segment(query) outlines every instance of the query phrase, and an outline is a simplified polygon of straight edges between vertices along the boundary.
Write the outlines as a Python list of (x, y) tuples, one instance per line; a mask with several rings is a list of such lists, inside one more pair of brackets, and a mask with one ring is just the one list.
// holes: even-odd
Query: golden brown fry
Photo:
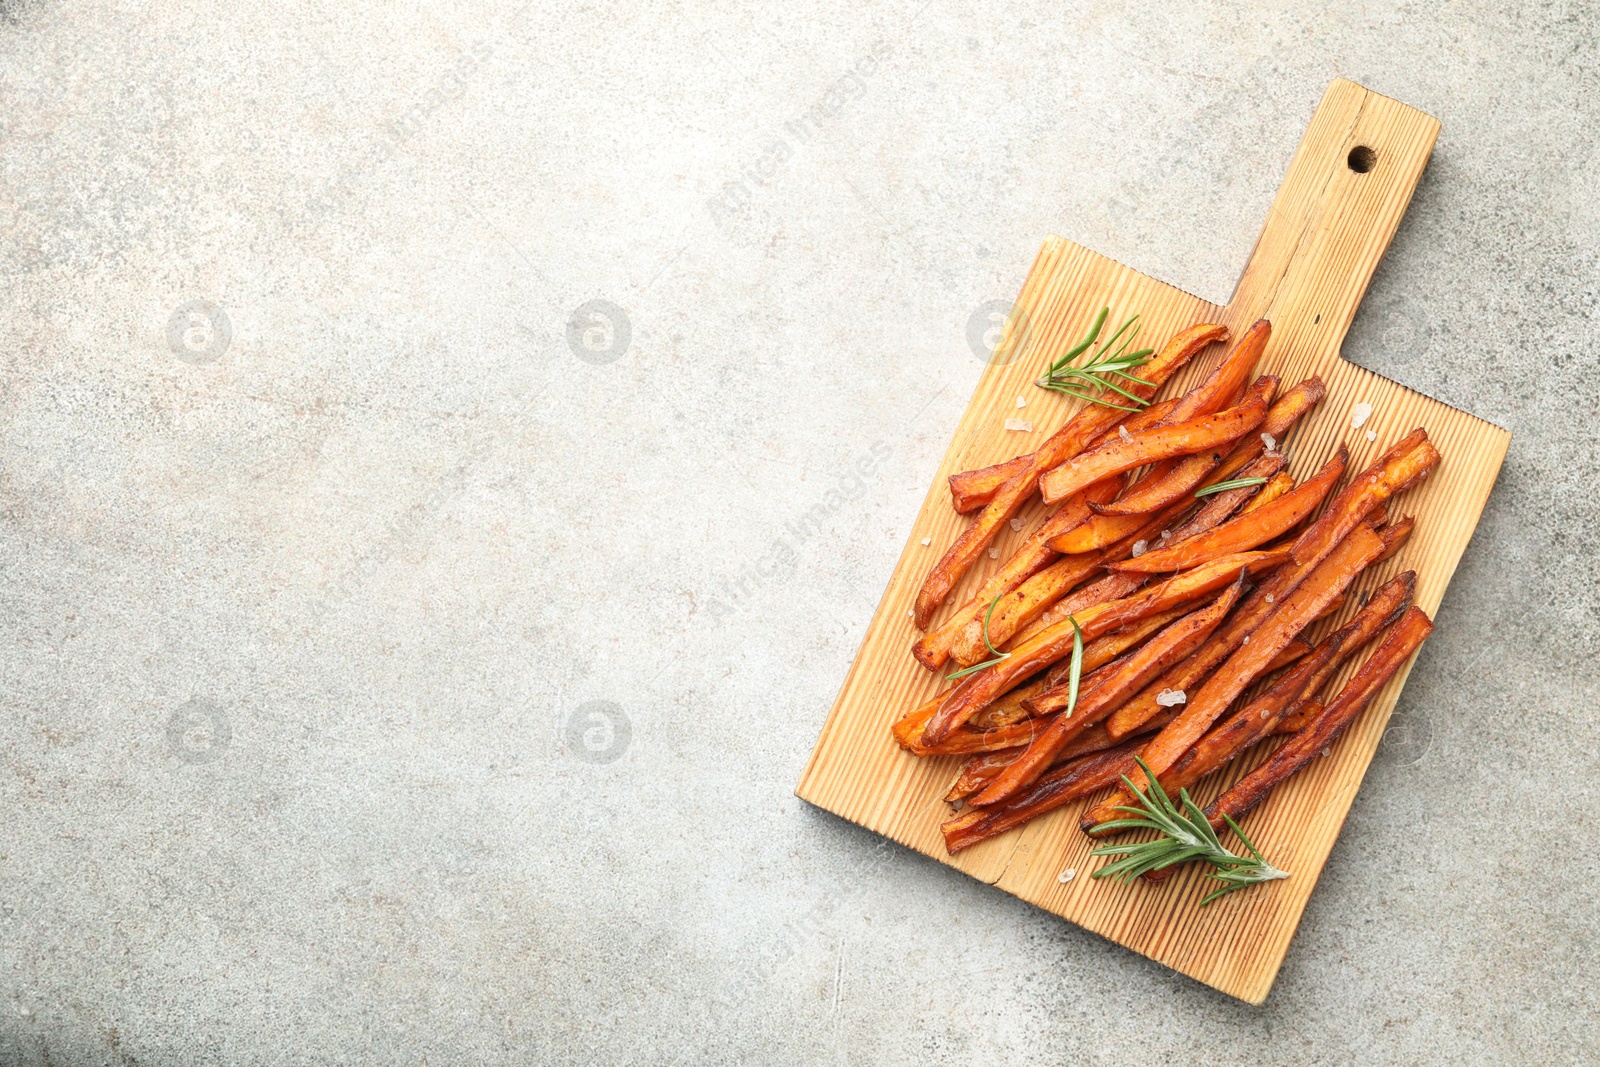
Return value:
[(1029, 453), (998, 464), (950, 475), (948, 481), (951, 493), (953, 509), (958, 513), (965, 514), (987, 505), (1002, 485), (1031, 464), (1034, 455)]
[(1156, 573), (1187, 569), (1216, 556), (1255, 548), (1287, 532), (1312, 513), (1343, 475), (1348, 461), (1348, 454), (1343, 445), (1315, 476), (1285, 495), (1182, 543), (1149, 551), (1139, 556), (1109, 565), (1111, 569), (1126, 573)]
[(1293, 558), (1297, 564), (1321, 558), (1352, 529), (1362, 522), (1369, 511), (1382, 505), (1394, 495), (1425, 477), (1440, 462), (1440, 455), (1428, 439), (1424, 430), (1418, 427), (1400, 441), (1346, 487), (1300, 537), (1293, 549)]
[(1242, 576), (1211, 604), (1173, 623), (1141, 647), (1106, 669), (1093, 685), (1081, 687), (1078, 704), (1069, 715), (1070, 687), (1057, 687), (1030, 699), (1029, 703), (1036, 714), (1062, 712), (997, 779), (971, 802), (979, 806), (999, 803), (1019, 792), (1042, 774), (1068, 742), (1088, 727), (1097, 724), (1131, 692), (1176, 660), (1184, 658), (1209, 635), (1238, 600), (1244, 588)]
[(1130, 595), (1144, 584), (1143, 576), (1108, 575), (1082, 588), (1052, 605), (1013, 638), (1012, 644), (1022, 644), (1074, 614), (1080, 615), (1087, 608), (1109, 601), (1122, 599)]
[(1385, 553), (1376, 562), (1381, 562), (1395, 555), (1405, 544), (1409, 539), (1415, 525), (1414, 519), (1408, 515), (1401, 519), (1380, 528), (1378, 532), (1385, 542)]
[(1115, 781), (1122, 768), (1130, 766), (1144, 743), (1144, 738), (1137, 738), (1102, 752), (1087, 756), (1052, 771), (1010, 802), (988, 809), (973, 809), (946, 822), (941, 828), (949, 851), (953, 853), (1005, 832), (1063, 805), (1098, 786), (1083, 790), (1083, 782), (1100, 780), (1110, 773), (1109, 781)]
[[(1061, 557), (1013, 590), (1002, 595), (991, 613), (987, 608), (982, 616), (972, 619), (956, 637), (950, 649), (951, 658), (963, 668), (990, 657), (988, 643), (999, 647), (1087, 578), (1101, 569), (1103, 561), (1100, 553)], [(988, 618), (988, 642), (984, 638), (984, 617)]]
[(1281, 498), (1295, 488), (1293, 478), (1286, 472), (1280, 471), (1269, 479), (1254, 496), (1247, 500), (1239, 510), (1239, 515), (1247, 515), (1266, 506)]
[(1335, 670), (1382, 630), (1397, 621), (1410, 606), (1415, 584), (1415, 572), (1407, 572), (1383, 585), (1347, 625), (1323, 639), (1311, 655), (1248, 704), (1205, 735), (1166, 772), (1157, 777), (1168, 796), (1174, 796), (1233, 759), (1238, 754), (1275, 731), (1286, 715), (1319, 689)]
[[(1205, 483), (1214, 484), (1241, 476), (1244, 468), (1252, 464), (1264, 454), (1282, 454), (1281, 446), (1296, 423), (1325, 396), (1326, 390), (1320, 378), (1315, 376), (1299, 383), (1289, 389), (1273, 403), (1262, 423), (1255, 432), (1238, 442)], [(1264, 435), (1273, 439), (1274, 449), (1268, 450)]]
[[(944, 798), (948, 802), (963, 800), (986, 787), (1019, 755), (1026, 750), (1024, 746), (972, 756)], [(1051, 770), (1073, 760), (1114, 747), (1120, 743), (1110, 738), (1101, 724), (1089, 728), (1072, 740), (1057, 756)], [(1147, 723), (1140, 736), (1158, 730), (1171, 717), (1170, 713)]]
[[(969, 513), (987, 505), (1002, 485), (1032, 462), (1033, 452), (996, 464), (950, 475), (948, 481), (951, 493), (953, 510), (961, 514)], [(1173, 398), (1152, 405), (1137, 413), (1129, 416), (1121, 425), (1131, 433), (1159, 422), (1178, 404), (1178, 398)], [(1103, 435), (1090, 445), (1095, 448), (1106, 439)]]
[[(1140, 644), (1168, 624), (1197, 609), (1201, 605), (1196, 601), (1189, 601), (1128, 626), (1105, 634), (1085, 644), (1081, 670), (1085, 674), (1109, 663), (1124, 652)], [(1047, 672), (1044, 679), (1046, 688), (1054, 687), (1068, 677), (1070, 672), (1070, 659), (1059, 662)]]
[[(926, 630), (938, 608), (1003, 527), (1034, 494), (1040, 474), (1078, 454), (1090, 441), (1128, 416), (1124, 410), (1089, 403), (1035, 452), (1032, 462), (1003, 485), (980, 514), (955, 541), (925, 579), (914, 608), (914, 620), (918, 628)], [(1204, 347), (1227, 336), (1226, 328), (1216, 324), (1200, 324), (1180, 332), (1148, 363), (1141, 367), (1140, 376), (1155, 385), (1128, 384), (1128, 391), (1148, 400), (1159, 386)]]
[(1236, 473), (1242, 478), (1262, 477), (1269, 479), (1265, 485), (1242, 487), (1218, 492), (1204, 497), (1204, 502), (1196, 513), (1185, 522), (1170, 531), (1171, 536), (1163, 542), (1168, 545), (1177, 544), (1205, 532), (1226, 521), (1264, 491), (1273, 489), (1282, 473), (1282, 485), (1276, 496), (1292, 487), (1292, 481), (1286, 473), (1280, 471), (1286, 460), (1279, 452), (1258, 457)]
[(1298, 661), (1310, 652), (1312, 647), (1304, 638), (1298, 637), (1286, 646), (1267, 666), (1266, 673), (1271, 673)]
[[(1145, 514), (1167, 506), (1180, 498), (1189, 497), (1225, 459), (1223, 451), (1219, 448), (1190, 455), (1181, 460), (1164, 475), (1153, 480), (1144, 480), (1112, 503), (1091, 505), (1097, 514), (1112, 515)], [(1247, 396), (1259, 395), (1264, 403), (1270, 402), (1279, 381), (1275, 376), (1263, 375), (1250, 385)]]
[[(1241, 640), (1240, 646), (1185, 705), (1184, 710), (1157, 735), (1144, 754), (1151, 772), (1159, 776), (1195, 743), (1246, 687), (1259, 677), (1267, 664), (1384, 550), (1383, 540), (1368, 527), (1358, 526), (1329, 552), (1324, 560), (1274, 607), (1270, 614)], [(1123, 791), (1085, 816), (1083, 825), (1092, 827), (1120, 816), (1112, 809), (1132, 799)], [(1135, 778), (1136, 785), (1145, 781), (1142, 770)]]
[(996, 751), (1027, 745), (1046, 724), (1045, 720), (1025, 719), (1011, 725), (980, 731), (964, 726), (954, 731), (940, 744), (924, 744), (923, 731), (936, 708), (938, 697), (898, 720), (892, 727), (893, 735), (902, 748), (919, 757), (943, 755), (966, 755)]
[(997, 596), (1012, 590), (1056, 559), (1057, 553), (1045, 543), (1057, 531), (1080, 523), (1091, 514), (1087, 505), (1094, 500), (1110, 498), (1117, 488), (1112, 485), (1094, 487), (1067, 501), (1032, 534), (1005, 563), (998, 572), (984, 583), (975, 595), (938, 627), (915, 642), (912, 651), (915, 658), (930, 670), (938, 670), (947, 662), (956, 639), (974, 619), (979, 620)]
[(981, 732), (1011, 725), (1033, 716), (1033, 712), (1025, 703), (1030, 697), (1043, 692), (1048, 686), (1047, 678), (1043, 676), (1012, 690), (980, 711), (969, 723), (970, 727)]
[(1320, 700), (1313, 698), (1307, 698), (1292, 706), (1279, 721), (1272, 731), (1276, 736), (1295, 733), (1302, 729), (1323, 712), (1324, 706)]
[(1215, 827), (1224, 825), (1223, 814), (1236, 821), (1262, 801), (1270, 790), (1300, 770), (1336, 740), (1348, 725), (1362, 712), (1381, 688), (1402, 669), (1434, 627), (1422, 609), (1413, 606), (1390, 628), (1376, 650), (1317, 718), (1276, 750), (1270, 758), (1221, 795), (1205, 811)]
[(1054, 503), (1094, 483), (1138, 467), (1223, 446), (1238, 439), (1261, 423), (1266, 413), (1266, 403), (1258, 393), (1248, 393), (1244, 402), (1235, 407), (1180, 423), (1163, 425), (1113, 440), (1095, 450), (1081, 454), (1052, 470), (1040, 479), (1040, 492), (1046, 503)]
[[(966, 677), (953, 689), (923, 730), (927, 744), (937, 744), (957, 727), (967, 722), (978, 710), (1033, 675), (1071, 653), (1075, 634), (1071, 618), (1049, 628), (1009, 651), (1007, 659)], [(1278, 552), (1249, 552), (1215, 560), (1123, 599), (1093, 606), (1074, 616), (1086, 642), (1102, 634), (1140, 620), (1235, 581), (1241, 568), (1254, 572), (1278, 566), (1287, 560), (1287, 550)]]
[(1241, 395), (1270, 338), (1271, 324), (1266, 320), (1258, 320), (1247, 329), (1233, 349), (1201, 383), (1183, 396), (1163, 421), (1170, 424), (1188, 421), (1198, 417), (1212, 414), (1232, 405), (1237, 397)]

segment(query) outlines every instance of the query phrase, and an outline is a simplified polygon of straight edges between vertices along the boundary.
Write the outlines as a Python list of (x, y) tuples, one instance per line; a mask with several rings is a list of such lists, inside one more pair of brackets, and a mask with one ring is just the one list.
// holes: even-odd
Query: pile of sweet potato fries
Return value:
[[(899, 745), (917, 756), (969, 755), (946, 798), (958, 811), (942, 828), (952, 853), (993, 837), (1072, 801), (1110, 789), (1081, 819), (1086, 832), (1122, 816), (1115, 809), (1132, 801), (1121, 778), (1146, 786), (1137, 756), (1174, 797), (1260, 741), (1287, 735), (1266, 761), (1211, 803), (1204, 813), (1219, 830), (1328, 748), (1428, 636), (1433, 624), (1412, 602), (1416, 573), (1407, 571), (1370, 592), (1345, 625), (1314, 639), (1314, 623), (1339, 611), (1362, 573), (1401, 550), (1414, 521), (1387, 517), (1388, 499), (1425, 479), (1441, 459), (1423, 429), (1417, 428), (1351, 479), (1344, 445), (1299, 485), (1285, 471), (1284, 441), (1326, 392), (1316, 377), (1283, 389), (1273, 376), (1252, 377), (1272, 330), (1264, 319), (1248, 329), (1209, 376), (1184, 395), (1155, 402), (1160, 387), (1204, 348), (1230, 340), (1225, 326), (1201, 323), (1179, 332), (1122, 388), (1084, 406), (1034, 453), (949, 478), (954, 508), (977, 516), (929, 573), (915, 602), (915, 658), (930, 670), (952, 674), (953, 684), (892, 726)], [(934, 625), (952, 590), (1037, 492), (1053, 508), (993, 577)], [(1375, 650), (1336, 694), (1320, 692), (1339, 666), (1370, 644)]]

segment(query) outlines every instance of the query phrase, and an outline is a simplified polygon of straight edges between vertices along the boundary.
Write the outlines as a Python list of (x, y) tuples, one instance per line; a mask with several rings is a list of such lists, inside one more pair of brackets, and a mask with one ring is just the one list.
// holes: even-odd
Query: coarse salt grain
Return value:
[(1058, 883), (1065, 884), (1072, 881), (1076, 874), (1075, 869), (1070, 868), (1061, 872), (1058, 876)]
[(1247, 645), (1250, 643), (1250, 636), (1246, 635), (1243, 639), (1242, 644)]
[(1325, 746), (1321, 751), (1321, 755), (1324, 757), (1328, 757), (1330, 755), (1331, 749)]
[(1270, 605), (1275, 602), (1275, 597), (1269, 593), (1264, 595), (1264, 599), (1266, 603)]
[(1369, 442), (1372, 442), (1376, 440), (1377, 436), (1376, 432), (1370, 429), (1366, 431), (1366, 437)]
[(1354, 405), (1351, 410), (1351, 428), (1356, 429), (1361, 428), (1374, 412), (1372, 406), (1364, 401)]
[(1259, 711), (1259, 716), (1262, 720), (1268, 718), (1269, 714), (1269, 708), (1264, 707)]
[(1172, 535), (1172, 531), (1169, 529), (1165, 529), (1161, 531), (1161, 540), (1169, 540)]
[(931, 546), (931, 537), (926, 537), (921, 540), (921, 544), (924, 546)]
[(1120, 438), (1124, 441), (1132, 441), (1132, 436), (1128, 431), (1124, 425), (1119, 425), (1118, 430)]
[(1131, 554), (1134, 557), (1138, 557), (1146, 552), (1148, 545), (1148, 541), (1142, 539), (1137, 541), (1132, 545)]
[(1004, 422), (1004, 428), (1008, 431), (1033, 432), (1033, 424), (1030, 420), (1007, 418)]
[(1266, 450), (1271, 451), (1275, 449), (1276, 445), (1276, 440), (1272, 434), (1263, 432), (1260, 437)]
[(1163, 707), (1171, 707), (1186, 703), (1186, 693), (1182, 690), (1163, 689), (1156, 697), (1156, 703)]
[(1024, 397), (1018, 396), (1016, 399), (1016, 408), (1021, 409), (1026, 407), (1026, 401)]
[(1013, 518), (1009, 520), (1009, 524), (1012, 529), (1020, 532), (1024, 525), (1023, 519), (1017, 518)]
[(991, 559), (997, 559), (999, 555), (999, 550), (995, 547), (988, 548), (988, 554)]

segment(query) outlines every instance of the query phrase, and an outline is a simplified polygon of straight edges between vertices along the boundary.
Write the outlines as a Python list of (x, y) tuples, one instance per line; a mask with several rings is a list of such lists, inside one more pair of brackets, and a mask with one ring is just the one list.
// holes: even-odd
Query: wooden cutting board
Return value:
[[(957, 758), (917, 759), (897, 748), (889, 724), (934, 694), (941, 679), (915, 662), (908, 649), (918, 635), (907, 615), (926, 572), (969, 521), (951, 509), (946, 476), (1031, 451), (1066, 420), (1077, 403), (1031, 385), (1047, 362), (1079, 340), (1100, 308), (1111, 307), (1110, 323), (1141, 314), (1140, 343), (1157, 346), (1178, 329), (1199, 321), (1221, 321), (1237, 335), (1258, 317), (1273, 322), (1272, 338), (1258, 370), (1281, 376), (1284, 387), (1316, 373), (1328, 384), (1327, 398), (1288, 438), (1289, 469), (1299, 479), (1320, 465), (1342, 439), (1349, 445), (1355, 472), (1415, 426), (1423, 425), (1445, 458), (1437, 471), (1390, 510), (1417, 517), (1416, 533), (1398, 556), (1359, 581), (1365, 591), (1405, 568), (1418, 571), (1416, 603), (1433, 615), (1475, 527), (1509, 445), (1509, 433), (1340, 359), (1339, 349), (1358, 305), (1411, 197), (1439, 131), (1437, 119), (1341, 79), (1330, 86), (1311, 119), (1233, 298), (1220, 308), (1056, 236), (1045, 240), (956, 433), (797, 788), (797, 795), (1252, 1004), (1263, 1002), (1406, 679), (1402, 671), (1334, 747), (1247, 817), (1244, 827), (1273, 864), (1293, 872), (1291, 879), (1235, 893), (1201, 909), (1199, 899), (1213, 886), (1192, 867), (1162, 885), (1120, 885), (1087, 877), (1103, 860), (1087, 855), (1094, 843), (1075, 827), (1085, 803), (1073, 804), (955, 856), (948, 855), (938, 828), (950, 812), (941, 799), (962, 761)], [(1021, 531), (1004, 530), (997, 559), (984, 559), (952, 595), (945, 610), (965, 602), (1044, 515), (1036, 499)], [(1263, 759), (1266, 751), (1246, 755), (1194, 792), (1202, 804)], [(1224, 346), (1214, 346), (1162, 394), (1180, 393), (1221, 360)], [(1351, 428), (1352, 407), (1370, 403), (1373, 414), (1360, 430)], [(1034, 432), (1006, 431), (1004, 420), (1031, 419)]]

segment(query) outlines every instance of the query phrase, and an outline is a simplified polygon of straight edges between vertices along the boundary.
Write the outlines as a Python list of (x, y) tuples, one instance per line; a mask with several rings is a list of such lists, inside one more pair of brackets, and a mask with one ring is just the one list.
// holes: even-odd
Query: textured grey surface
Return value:
[[(372, 1063), (1595, 1062), (1597, 978), (1597, 583), (1600, 20), (1586, 4), (1250, 5), (951, 4), (464, 5), (100, 2), (0, 4), (0, 703), (0, 1063)], [(1316, 98), (1340, 74), (1429, 111), (1444, 122), (1437, 152), (1346, 346), (1351, 359), (1515, 431), (1510, 458), (1405, 695), (1266, 1007), (1251, 1009), (794, 800), (790, 792), (980, 367), (965, 338), (974, 309), (1014, 294), (1042, 235), (1057, 231), (1214, 300), (1229, 293)], [(622, 311), (572, 322), (592, 299)]]

